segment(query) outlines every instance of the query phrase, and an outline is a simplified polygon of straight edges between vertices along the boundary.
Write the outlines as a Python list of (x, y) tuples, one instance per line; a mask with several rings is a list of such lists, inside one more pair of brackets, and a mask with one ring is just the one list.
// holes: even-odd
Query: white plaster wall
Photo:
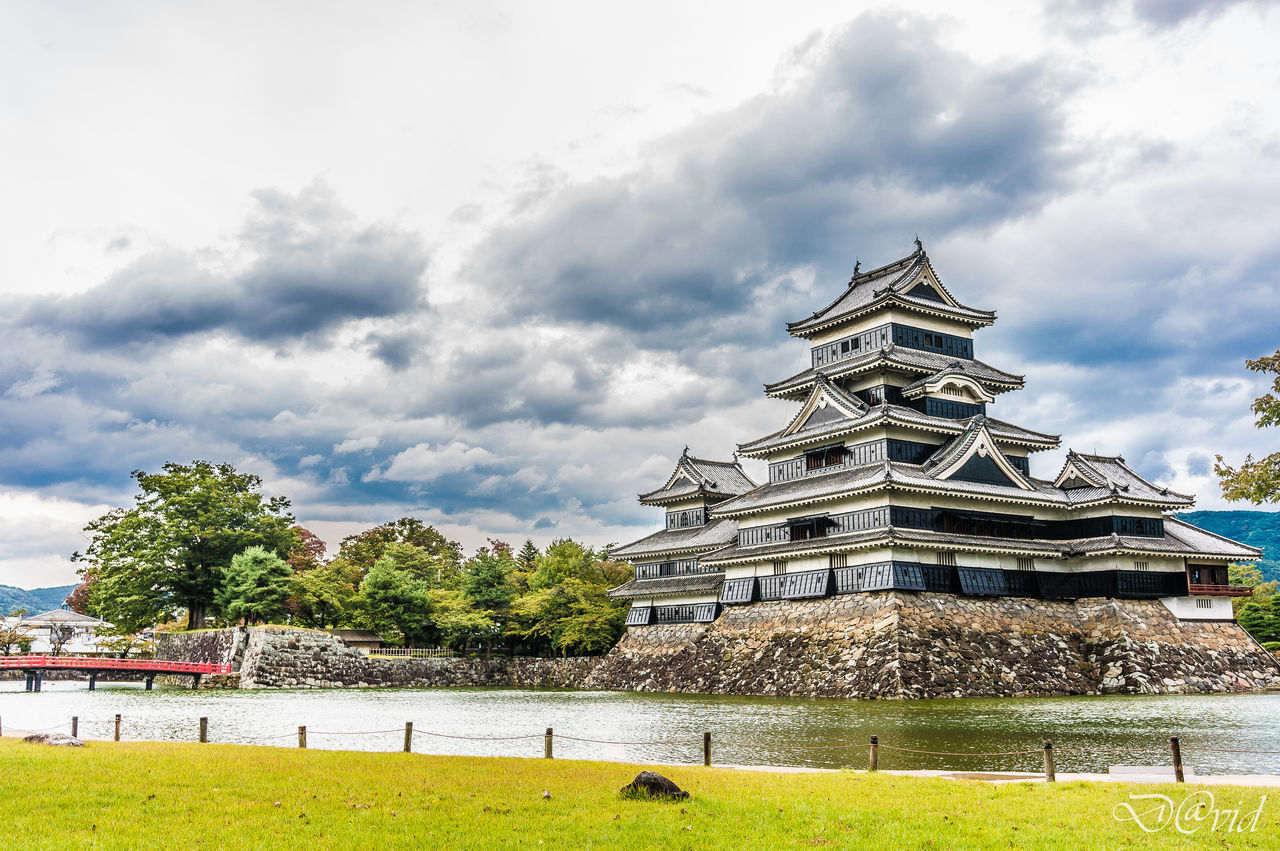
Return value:
[[(1222, 620), (1227, 621), (1235, 619), (1230, 597), (1198, 597), (1161, 598), (1161, 602), (1176, 616), (1181, 619), (1198, 620)], [(1196, 601), (1210, 600), (1210, 607), (1202, 608)]]

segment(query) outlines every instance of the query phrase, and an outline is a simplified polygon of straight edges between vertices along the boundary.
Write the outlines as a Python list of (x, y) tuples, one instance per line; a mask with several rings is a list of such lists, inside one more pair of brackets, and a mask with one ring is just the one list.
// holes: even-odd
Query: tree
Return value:
[(287, 561), (290, 568), (294, 573), (299, 573), (320, 567), (324, 562), (326, 546), (323, 540), (306, 528), (296, 525), (290, 528), (297, 538), (297, 544), (287, 553)]
[[(1225, 464), (1222, 455), (1217, 455), (1214, 469), (1219, 478), (1224, 497), (1229, 501), (1247, 500), (1257, 506), (1267, 502), (1280, 502), (1280, 452), (1274, 452), (1257, 461), (1250, 454), (1239, 468)], [(1252, 371), (1276, 376), (1271, 385), (1272, 391), (1254, 399), (1251, 409), (1257, 416), (1254, 426), (1261, 428), (1280, 425), (1280, 383), (1280, 348), (1274, 354), (1254, 360), (1246, 360), (1246, 367)]]
[(383, 559), (374, 563), (360, 584), (360, 598), (368, 625), (393, 645), (410, 645), (425, 638), (429, 632), (430, 605), (425, 584), (407, 571), (396, 568), (391, 559)]
[(10, 656), (12, 649), (24, 654), (30, 651), (31, 641), (28, 628), (21, 622), (21, 618), (28, 613), (26, 609), (15, 609), (10, 614), (8, 619), (0, 622), (0, 649), (4, 656)]
[(48, 631), (48, 639), (51, 654), (56, 657), (60, 654), (66, 645), (71, 642), (74, 637), (75, 632), (74, 627), (68, 624), (50, 624)]
[(349, 624), (357, 614), (361, 570), (344, 559), (338, 558), (315, 569), (294, 574), (287, 609), (300, 625), (315, 628), (330, 628)]
[[(467, 564), (461, 583), (461, 592), (474, 608), (485, 613), (488, 620), (488, 626), (483, 630), (473, 630), (473, 636), (485, 640), (487, 654), (492, 652), (493, 639), (500, 634), (508, 618), (510, 607), (518, 592), (511, 579), (512, 574), (519, 568), (508, 547), (495, 545), (501, 542), (490, 542), (495, 544), (494, 549), (481, 548)], [(435, 619), (438, 628), (443, 632), (449, 632), (436, 615)]]
[(237, 472), (232, 465), (197, 461), (187, 465), (166, 462), (161, 473), (131, 472), (140, 490), (131, 509), (117, 508), (90, 523), (84, 530), (92, 537), (84, 553), (75, 553), (72, 558), (85, 564), (80, 575), (93, 581), (89, 599), (98, 615), (116, 623), (138, 623), (142, 629), (184, 607), (188, 614), (188, 629), (201, 627), (233, 557), (254, 545), (283, 556), (293, 549), (297, 541), (286, 497), (264, 497), (259, 476)]
[(538, 559), (541, 554), (531, 539), (526, 539), (517, 558), (520, 565), (527, 571), (532, 571), (536, 569)]
[(358, 534), (346, 538), (341, 542), (338, 555), (361, 567), (366, 572), (387, 553), (388, 548), (394, 544), (410, 544), (423, 550), (430, 561), (438, 585), (446, 585), (449, 579), (458, 575), (462, 561), (461, 544), (449, 540), (437, 530), (415, 518), (404, 517), (397, 520), (379, 525)]
[(460, 591), (449, 589), (436, 589), (430, 592), (432, 623), (442, 645), (463, 650), (473, 641), (484, 641), (487, 647), (491, 647), (493, 637), (498, 634), (498, 626), (491, 613), (477, 608), (471, 599)]
[(65, 605), (72, 611), (82, 614), (89, 614), (90, 599), (89, 596), (89, 582), (85, 581), (75, 587), (65, 600)]
[(1280, 641), (1280, 596), (1272, 596), (1260, 601), (1248, 601), (1241, 607), (1237, 615), (1237, 622), (1261, 643)]
[(282, 617), (291, 588), (292, 572), (287, 562), (276, 554), (256, 545), (233, 557), (225, 573), (224, 583), (216, 598), (219, 609), (232, 621), (244, 620), (246, 624), (267, 623)]

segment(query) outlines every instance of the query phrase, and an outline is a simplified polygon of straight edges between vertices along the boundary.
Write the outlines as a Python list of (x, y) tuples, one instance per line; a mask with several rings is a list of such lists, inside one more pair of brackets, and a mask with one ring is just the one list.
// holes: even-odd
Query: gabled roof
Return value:
[[(952, 369), (979, 382), (991, 393), (1001, 393), (1021, 388), (1024, 384), (1024, 377), (999, 370), (981, 361), (973, 359), (958, 359), (950, 355), (889, 344), (883, 347), (825, 365), (820, 370), (829, 380), (856, 376), (863, 373), (875, 372), (886, 367), (894, 367), (923, 376), (930, 376), (945, 370)], [(766, 395), (794, 399), (804, 398), (815, 382), (819, 369), (810, 368), (788, 378), (765, 386)]]
[(738, 495), (755, 487), (755, 483), (744, 473), (738, 461), (722, 462), (690, 457), (687, 446), (679, 459), (672, 474), (661, 488), (639, 496), (640, 502), (647, 505), (662, 505), (679, 500), (699, 496), (722, 499)]
[(714, 519), (703, 526), (665, 529), (610, 551), (611, 558), (632, 561), (642, 558), (681, 554), (688, 555), (723, 546), (735, 540), (737, 532), (737, 521), (730, 519)]
[(56, 609), (22, 619), (23, 625), (40, 625), (73, 624), (94, 625), (105, 624), (106, 622), (98, 618), (63, 609)]
[(969, 420), (966, 430), (936, 452), (922, 464), (922, 468), (925, 473), (938, 480), (948, 480), (961, 474), (964, 468), (976, 459), (987, 459), (1008, 479), (1010, 484), (1026, 491), (1035, 490), (1030, 482), (1000, 451), (991, 433), (987, 428), (985, 416), (978, 415)]
[[(855, 271), (844, 292), (834, 302), (805, 319), (789, 323), (787, 329), (793, 336), (807, 337), (820, 330), (874, 309), (890, 304), (959, 320), (975, 326), (989, 325), (995, 320), (995, 312), (975, 309), (962, 305), (946, 290), (931, 264), (921, 242), (917, 239), (915, 252), (899, 260), (866, 272)], [(927, 291), (917, 290), (922, 283)]]
[[(788, 434), (785, 429), (739, 446), (739, 454), (748, 457), (762, 457), (780, 449), (799, 448), (874, 428), (895, 425), (947, 437), (967, 432), (968, 421), (926, 415), (913, 409), (894, 405), (882, 404), (870, 408), (861, 418), (851, 420), (839, 419), (815, 427)], [(994, 418), (985, 418), (985, 425), (992, 436), (1001, 442), (1015, 444), (1033, 451), (1057, 448), (1059, 444), (1058, 436), (1035, 432)]]
[(926, 376), (902, 388), (901, 392), (908, 400), (931, 394), (939, 393), (945, 386), (952, 385), (966, 389), (979, 402), (993, 402), (995, 397), (983, 384), (964, 370), (959, 361), (954, 361), (949, 366), (931, 375)]
[(1054, 482), (1055, 487), (1062, 488), (1071, 494), (1073, 503), (1088, 501), (1112, 495), (1133, 500), (1180, 506), (1194, 504), (1194, 496), (1178, 493), (1145, 480), (1129, 467), (1121, 456), (1088, 455), (1069, 450), (1064, 466)]
[(791, 435), (820, 428), (829, 428), (833, 423), (858, 420), (869, 412), (869, 406), (858, 397), (848, 394), (826, 379), (820, 371), (816, 377), (814, 386), (807, 400), (789, 424), (781, 431), (782, 435)]

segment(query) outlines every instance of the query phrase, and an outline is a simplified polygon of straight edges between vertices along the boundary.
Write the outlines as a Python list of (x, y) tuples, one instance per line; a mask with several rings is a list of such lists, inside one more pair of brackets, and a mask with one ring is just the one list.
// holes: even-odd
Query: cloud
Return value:
[(317, 181), (294, 196), (274, 189), (255, 191), (256, 211), (241, 229), (235, 249), (252, 258), (242, 268), (228, 270), (212, 267), (200, 254), (171, 250), (148, 253), (88, 291), (60, 298), (37, 300), (18, 314), (22, 325), (75, 336), (88, 348), (99, 349), (170, 340), (202, 333), (227, 332), (249, 339), (276, 342), (326, 331), (351, 320), (399, 315), (422, 305), (421, 281), (429, 258), (418, 237), (390, 226), (358, 225), (328, 187)]
[(349, 438), (333, 446), (333, 453), (340, 454), (358, 452), (366, 452), (375, 448), (381, 443), (380, 438), (371, 435), (354, 438)]
[(371, 481), (425, 482), (434, 480), (446, 475), (467, 471), (495, 460), (495, 455), (482, 447), (470, 446), (458, 440), (445, 445), (432, 446), (424, 443), (408, 448), (393, 457), (385, 470), (373, 469), (366, 478)]
[[(742, 314), (758, 291), (788, 271), (817, 266), (825, 276), (848, 272), (856, 253), (898, 250), (918, 231), (927, 235), (963, 227), (977, 230), (1036, 209), (1061, 182), (1070, 163), (1062, 152), (1063, 117), (1048, 96), (1068, 89), (1072, 82), (1044, 63), (986, 66), (941, 45), (934, 25), (919, 19), (864, 16), (837, 36), (812, 46), (796, 59), (792, 85), (709, 119), (653, 146), (651, 164), (633, 173), (550, 190), (526, 212), (478, 248), (470, 274), (492, 294), (494, 313), (505, 322), (532, 316), (544, 321), (598, 323), (645, 336), (653, 346), (706, 341), (717, 316)], [(794, 286), (784, 287), (774, 306), (811, 304)]]

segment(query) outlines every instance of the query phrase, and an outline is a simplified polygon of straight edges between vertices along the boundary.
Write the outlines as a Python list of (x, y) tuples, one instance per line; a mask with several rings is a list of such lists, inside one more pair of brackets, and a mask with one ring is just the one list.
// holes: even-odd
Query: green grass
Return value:
[[(1255, 833), (1178, 835), (1171, 828), (1153, 835), (1111, 817), (1112, 808), (1133, 792), (1160, 791), (1179, 800), (1197, 787), (1073, 783), (994, 786), (982, 783), (855, 773), (775, 774), (697, 767), (658, 769), (691, 793), (689, 801), (666, 803), (620, 799), (617, 792), (642, 767), (599, 762), (282, 749), (221, 745), (91, 742), (83, 749), (53, 748), (0, 738), (0, 847), (20, 849), (77, 847), (338, 848), (479, 848), (498, 847), (759, 848), (824, 846), (850, 848), (1105, 848), (1280, 847), (1280, 799), (1268, 801)], [(1218, 805), (1255, 807), (1264, 790), (1213, 786)]]

